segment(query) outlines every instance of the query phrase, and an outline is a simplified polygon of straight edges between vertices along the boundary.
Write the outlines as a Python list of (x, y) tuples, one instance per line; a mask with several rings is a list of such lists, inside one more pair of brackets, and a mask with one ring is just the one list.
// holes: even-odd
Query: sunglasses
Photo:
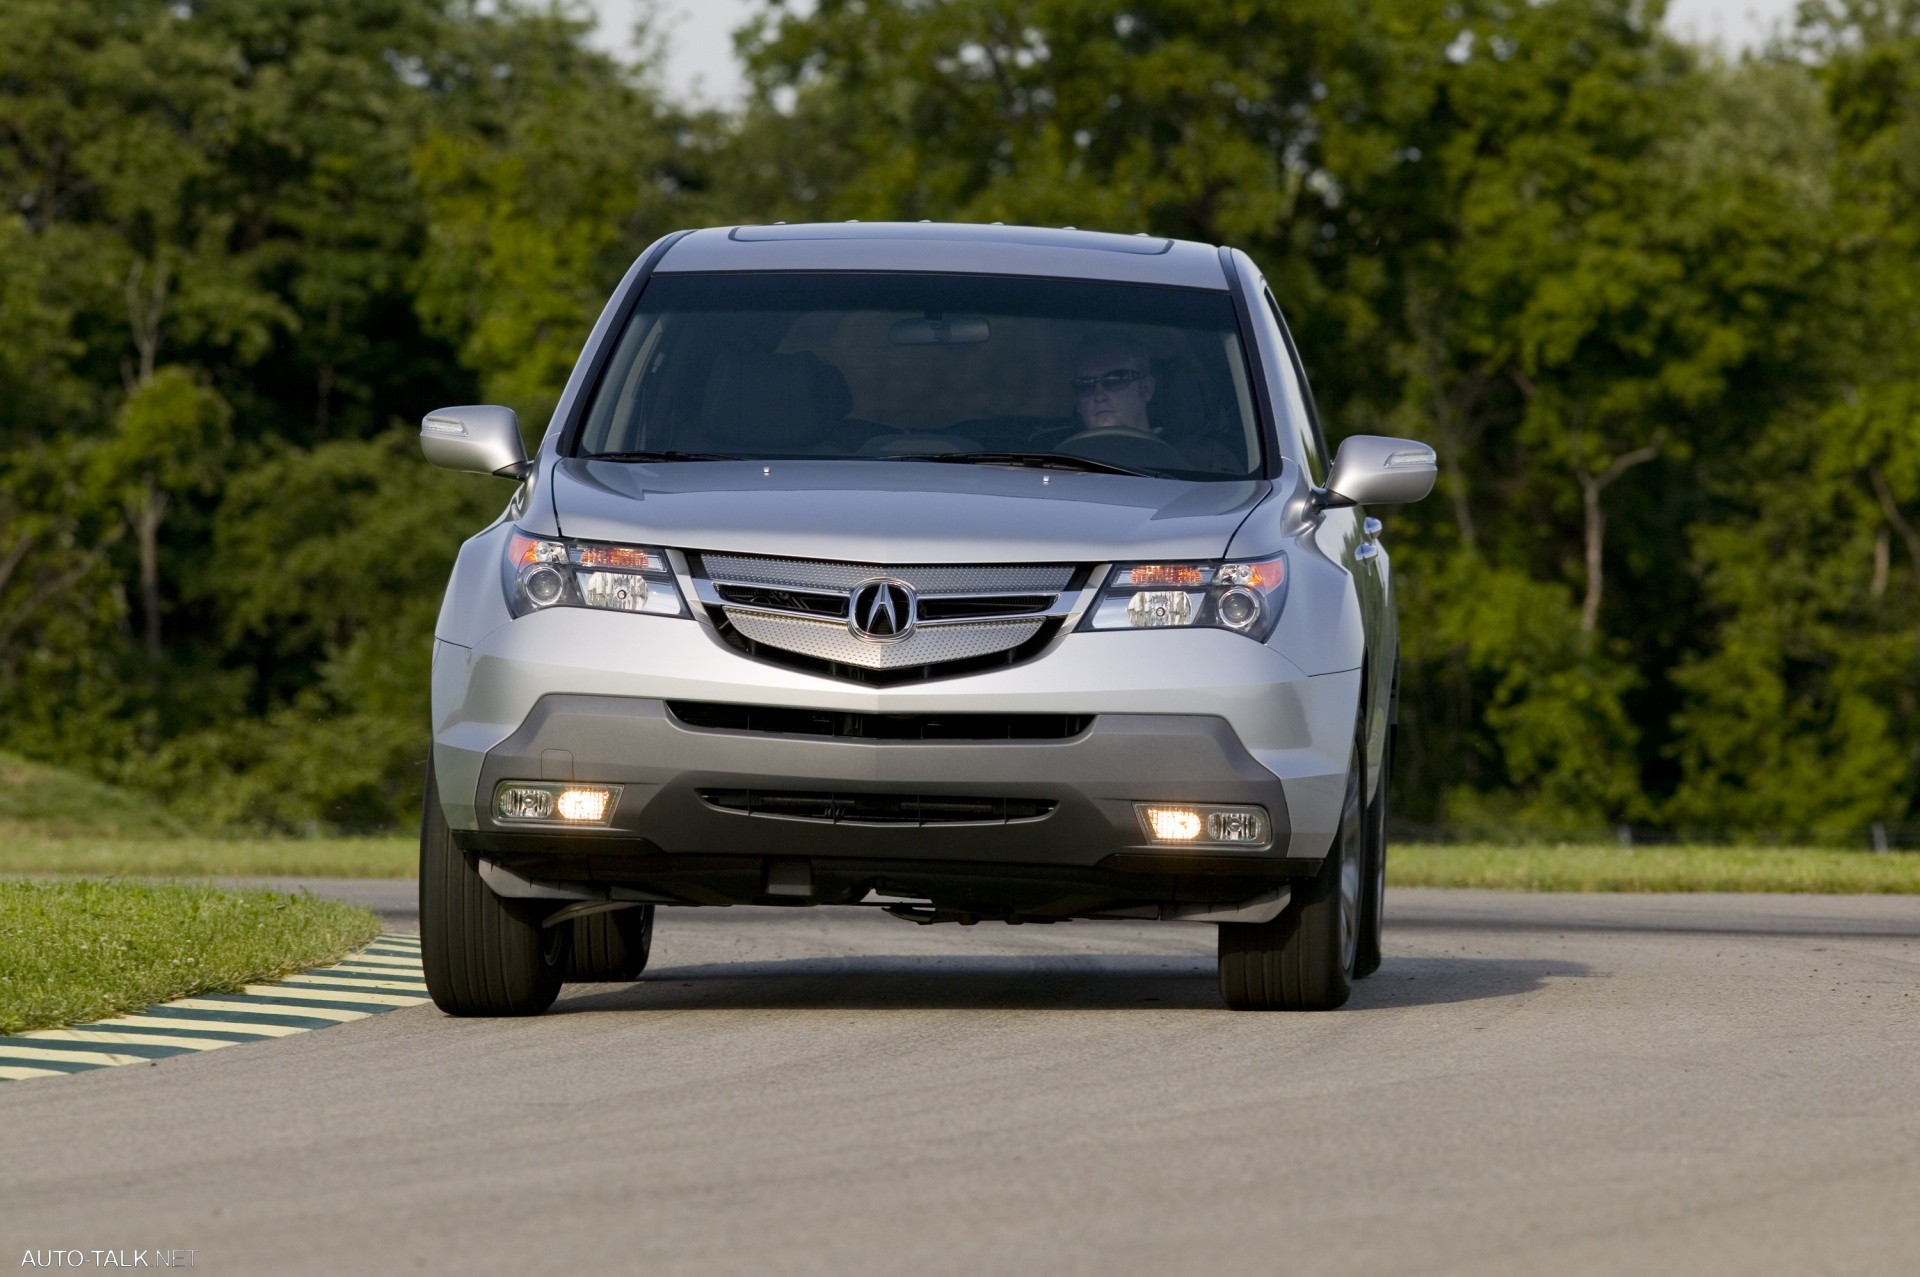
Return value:
[(1112, 394), (1121, 392), (1131, 384), (1146, 377), (1147, 373), (1131, 369), (1115, 369), (1096, 376), (1080, 376), (1072, 379), (1072, 387), (1077, 396), (1085, 397), (1093, 394), (1098, 389)]

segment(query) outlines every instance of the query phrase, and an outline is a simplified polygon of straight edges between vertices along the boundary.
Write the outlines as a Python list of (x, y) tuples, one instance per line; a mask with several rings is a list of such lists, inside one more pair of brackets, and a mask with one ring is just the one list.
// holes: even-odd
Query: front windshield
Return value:
[(1152, 286), (992, 276), (792, 273), (657, 275), (649, 281), (589, 404), (576, 454), (652, 457), (1001, 459), (977, 454), (1045, 454), (1123, 469), (1197, 479), (1247, 478), (1261, 470), (1261, 443), (1233, 308), (1227, 293)]

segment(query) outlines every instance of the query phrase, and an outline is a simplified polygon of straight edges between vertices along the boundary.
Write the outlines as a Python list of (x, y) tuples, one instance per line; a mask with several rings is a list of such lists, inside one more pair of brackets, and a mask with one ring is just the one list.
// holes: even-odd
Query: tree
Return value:
[(1920, 805), (1920, 505), (1920, 366), (1914, 318), (1920, 287), (1920, 10), (1911, 4), (1849, 3), (1803, 5), (1799, 31), (1787, 53), (1816, 69), (1825, 100), (1799, 114), (1833, 121), (1817, 169), (1821, 211), (1836, 246), (1820, 296), (1787, 322), (1829, 335), (1827, 375), (1772, 412), (1747, 458), (1727, 479), (1731, 499), (1724, 515), (1699, 528), (1694, 542), (1716, 610), (1710, 640), (1674, 674), (1686, 694), (1676, 751), (1683, 775), (1670, 810), (1680, 824), (1842, 834), (1871, 822), (1912, 820)]
[(95, 481), (109, 500), (119, 500), (137, 549), (146, 656), (156, 663), (162, 656), (159, 544), (163, 519), (175, 494), (208, 491), (218, 483), (229, 445), (230, 409), (217, 393), (195, 381), (190, 371), (175, 365), (152, 372), (143, 358), (143, 378), (119, 408), (114, 433), (91, 454)]
[(454, 344), (490, 400), (513, 405), (526, 420), (540, 422), (551, 412), (587, 333), (612, 289), (647, 242), (702, 217), (703, 166), (711, 140), (711, 122), (666, 107), (647, 65), (632, 69), (584, 46), (585, 24), (555, 14), (469, 24), (464, 65), (447, 90), (460, 98), (438, 113), (413, 154), (429, 220), (428, 236), (412, 275), (417, 307), (430, 331)]

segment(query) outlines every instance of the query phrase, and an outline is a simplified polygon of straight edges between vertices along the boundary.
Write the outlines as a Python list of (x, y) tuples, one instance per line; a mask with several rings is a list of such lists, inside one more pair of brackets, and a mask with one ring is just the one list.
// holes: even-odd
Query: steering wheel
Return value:
[[(1154, 468), (1179, 470), (1188, 468), (1187, 458), (1181, 451), (1156, 436), (1133, 430), (1114, 428), (1102, 428), (1082, 431), (1065, 439), (1055, 446), (1058, 450), (1118, 464), (1132, 463)], [(1079, 444), (1093, 444), (1092, 449), (1077, 449)]]

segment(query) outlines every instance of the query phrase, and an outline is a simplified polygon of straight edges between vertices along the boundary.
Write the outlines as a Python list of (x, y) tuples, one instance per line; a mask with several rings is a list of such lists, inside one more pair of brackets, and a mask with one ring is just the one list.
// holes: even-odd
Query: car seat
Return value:
[(845, 375), (810, 352), (776, 353), (727, 348), (718, 353), (709, 372), (700, 412), (700, 450), (728, 453), (789, 455), (840, 451), (839, 428), (853, 405)]

